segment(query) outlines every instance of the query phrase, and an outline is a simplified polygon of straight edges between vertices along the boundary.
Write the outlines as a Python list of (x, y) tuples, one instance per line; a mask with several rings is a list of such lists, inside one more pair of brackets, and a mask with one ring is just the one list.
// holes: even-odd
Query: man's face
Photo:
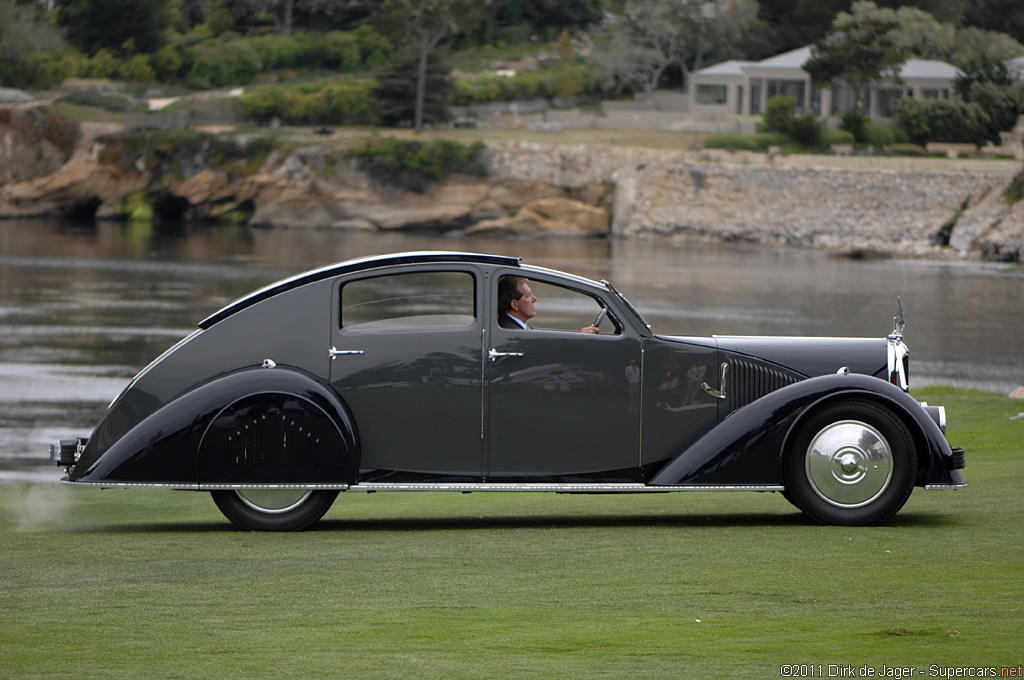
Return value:
[(523, 296), (518, 300), (511, 301), (511, 307), (516, 313), (518, 317), (524, 321), (531, 319), (536, 315), (534, 308), (534, 304), (538, 298), (532, 292), (529, 286), (525, 282), (521, 284), (519, 289)]

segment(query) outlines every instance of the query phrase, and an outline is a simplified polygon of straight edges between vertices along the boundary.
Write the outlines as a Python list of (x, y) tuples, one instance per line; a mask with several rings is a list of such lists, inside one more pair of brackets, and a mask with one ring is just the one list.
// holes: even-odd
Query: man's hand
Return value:
[(587, 327), (582, 328), (580, 332), (588, 334), (599, 334), (599, 327), (591, 325)]

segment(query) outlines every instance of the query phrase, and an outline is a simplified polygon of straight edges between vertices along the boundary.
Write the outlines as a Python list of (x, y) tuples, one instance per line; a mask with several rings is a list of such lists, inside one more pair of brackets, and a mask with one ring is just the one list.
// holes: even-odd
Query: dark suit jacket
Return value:
[[(522, 327), (517, 323), (515, 319), (511, 318), (507, 313), (501, 313), (498, 318), (498, 322), (499, 326), (503, 328), (514, 329), (522, 329)], [(526, 327), (530, 328), (529, 325)]]

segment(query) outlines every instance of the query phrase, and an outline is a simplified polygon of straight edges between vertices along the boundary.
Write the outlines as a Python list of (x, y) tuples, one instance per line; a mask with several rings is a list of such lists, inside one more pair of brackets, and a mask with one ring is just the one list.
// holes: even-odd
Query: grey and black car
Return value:
[[(780, 493), (816, 523), (869, 526), (891, 519), (917, 487), (936, 490), (963, 488), (964, 451), (946, 443), (944, 408), (920, 403), (909, 394), (909, 358), (900, 310), (891, 334), (881, 338), (683, 337), (656, 334), (613, 284), (522, 263), (518, 258), (451, 252), (417, 252), (359, 258), (307, 272), (257, 290), (201, 321), (198, 328), (141, 371), (115, 400), (89, 437), (63, 440), (50, 453), (67, 472), (65, 482), (79, 486), (207, 490), (226, 517), (245, 530), (302, 530), (320, 519), (342, 491), (541, 491), (563, 493), (651, 493), (736, 490)], [(498, 288), (504, 276), (526, 279), (541, 311), (528, 327), (499, 323)], [(597, 320), (601, 332), (579, 332)]]

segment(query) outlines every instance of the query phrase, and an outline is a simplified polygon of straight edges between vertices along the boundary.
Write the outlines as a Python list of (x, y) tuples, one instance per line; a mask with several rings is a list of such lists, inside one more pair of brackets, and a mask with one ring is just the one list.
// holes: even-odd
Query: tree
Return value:
[(947, 61), (963, 69), (982, 56), (1004, 60), (1024, 54), (1024, 46), (1008, 35), (971, 27), (958, 28), (951, 22), (941, 22), (932, 15), (916, 7), (906, 6), (895, 9), (878, 6), (873, 2), (863, 0), (854, 3), (850, 13), (837, 14), (834, 30), (851, 23), (861, 26), (872, 26), (878, 32), (883, 32), (885, 41), (898, 52), (906, 56), (912, 55), (920, 58)]
[(558, 62), (555, 72), (555, 92), (559, 98), (568, 98), (582, 91), (584, 87), (584, 76), (573, 57), (573, 50), (572, 39), (567, 29), (562, 30), (557, 44)]
[(131, 39), (135, 45), (144, 46), (147, 53), (155, 52), (163, 45), (165, 31), (178, 17), (174, 4), (161, 0), (58, 0), (58, 24), (66, 30), (69, 41), (90, 54), (105, 47), (117, 53)]
[(36, 55), (44, 52), (59, 53), (64, 43), (59, 33), (48, 25), (36, 6), (19, 4), (12, 0), (0, 0), (0, 84), (27, 87), (34, 86), (36, 77)]
[(458, 32), (469, 29), (479, 18), (487, 3), (470, 0), (385, 0), (379, 20), (382, 33), (393, 36), (396, 44), (409, 46), (416, 55), (416, 88), (414, 100), (414, 128), (417, 134), (422, 131), (424, 120), (424, 107), (428, 74), (428, 64), (431, 53), (445, 39)]
[(1016, 83), (1005, 63), (1000, 60), (987, 56), (982, 56), (972, 61), (964, 67), (964, 73), (955, 80), (954, 88), (963, 101), (978, 104), (988, 115), (989, 119), (984, 135), (985, 139), (995, 142), (1000, 142), (1000, 132), (1012, 130), (1019, 116), (1024, 113), (1024, 84)]
[(404, 57), (397, 60), (391, 68), (378, 77), (378, 84), (372, 94), (377, 103), (377, 115), (382, 124), (389, 126), (407, 125), (418, 117), (421, 126), (425, 123), (440, 123), (449, 120), (448, 106), (454, 86), (442, 64), (436, 60), (429, 61), (423, 89), (424, 95), (422, 101), (417, 103), (417, 94), (420, 85), (417, 70), (420, 59), (419, 55), (407, 52)]
[(973, 0), (965, 10), (963, 17), (964, 25), (976, 27), (984, 30), (1004, 32), (1019, 42), (1024, 43), (1024, 4), (1017, 0)]
[(891, 33), (899, 26), (894, 17), (874, 16), (872, 12), (858, 12), (859, 8), (877, 10), (873, 3), (854, 3), (854, 14), (842, 12), (834, 20), (832, 33), (815, 43), (811, 51), (812, 56), (803, 66), (817, 85), (845, 84), (856, 93), (858, 105), (864, 100), (869, 84), (885, 76), (894, 77), (898, 67), (906, 60), (906, 53), (898, 47)]
[(709, 47), (716, 39), (724, 43), (730, 28), (735, 28), (735, 22), (728, 16), (718, 14), (718, 4), (711, 0), (624, 0), (621, 13), (607, 13), (602, 26), (602, 31), (591, 57), (595, 64), (597, 74), (609, 82), (616, 82), (620, 85), (637, 84), (642, 89), (649, 105), (655, 90), (668, 68), (677, 67), (682, 71), (684, 84), (692, 71), (702, 67)]
[(839, 12), (849, 10), (852, 0), (758, 0), (759, 7), (757, 16), (760, 21), (767, 25), (774, 42), (771, 54), (792, 50), (820, 40), (830, 31), (834, 19)]

